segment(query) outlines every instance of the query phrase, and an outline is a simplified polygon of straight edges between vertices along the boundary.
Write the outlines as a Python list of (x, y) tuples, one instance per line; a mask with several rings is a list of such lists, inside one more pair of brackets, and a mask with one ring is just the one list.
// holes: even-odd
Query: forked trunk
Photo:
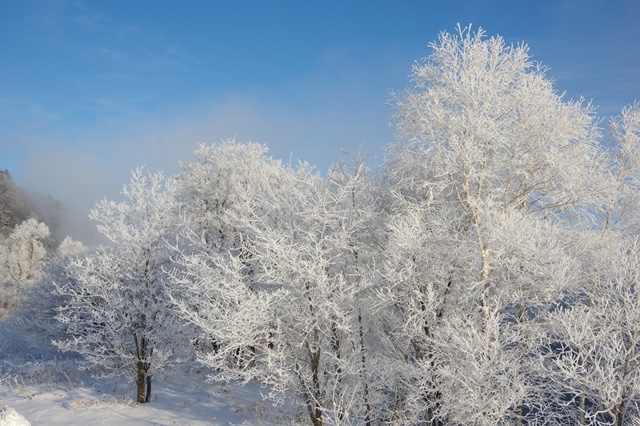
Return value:
[(615, 415), (615, 425), (618, 426), (622, 426), (624, 425), (624, 421), (627, 403), (626, 402), (622, 402), (616, 406), (614, 411)]

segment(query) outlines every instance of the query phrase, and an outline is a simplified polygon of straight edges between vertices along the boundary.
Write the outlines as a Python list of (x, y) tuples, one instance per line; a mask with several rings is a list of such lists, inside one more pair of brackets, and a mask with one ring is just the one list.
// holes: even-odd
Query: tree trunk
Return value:
[(137, 359), (136, 368), (137, 399), (137, 403), (146, 403), (150, 402), (151, 392), (151, 376), (149, 373), (150, 364), (149, 359), (153, 350), (148, 347), (148, 342), (146, 338), (142, 337), (139, 343), (136, 333), (133, 333), (134, 340), (136, 345), (136, 355)]
[(582, 426), (583, 425), (585, 424), (585, 397), (583, 394), (579, 399), (579, 411), (578, 416), (579, 414), (578, 421), (578, 425)]
[[(306, 348), (312, 375), (313, 392), (309, 394), (309, 397), (307, 403), (307, 407), (313, 426), (323, 426), (322, 411), (320, 377), (320, 362), (321, 352), (319, 347), (320, 333), (318, 329), (314, 327), (314, 342), (315, 350), (312, 349), (308, 341), (306, 343)], [(314, 312), (312, 304), (311, 306), (311, 312)]]
[(146, 379), (146, 396), (145, 398), (147, 403), (150, 402), (151, 394), (151, 376), (147, 374)]
[(624, 400), (620, 404), (616, 405), (614, 412), (615, 414), (615, 425), (618, 426), (623, 426), (626, 408), (627, 404)]
[(360, 308), (358, 308), (358, 317), (359, 333), (360, 343), (361, 365), (361, 379), (363, 382), (363, 395), (365, 406), (365, 417), (364, 421), (366, 426), (372, 426), (371, 413), (371, 406), (369, 401), (369, 397), (368, 380), (366, 369), (366, 362), (365, 341), (363, 328), (362, 317)]
[(310, 412), (310, 416), (313, 426), (323, 426), (322, 413), (320, 407), (316, 407), (316, 411), (314, 412)]
[(138, 388), (138, 395), (135, 401), (139, 404), (143, 404), (148, 401), (145, 395), (146, 375), (138, 364), (138, 370), (136, 383)]
[(150, 402), (152, 385), (151, 387), (151, 375), (148, 374), (148, 369), (146, 363), (140, 361), (138, 363), (137, 378), (136, 382), (137, 384), (137, 403), (146, 403)]

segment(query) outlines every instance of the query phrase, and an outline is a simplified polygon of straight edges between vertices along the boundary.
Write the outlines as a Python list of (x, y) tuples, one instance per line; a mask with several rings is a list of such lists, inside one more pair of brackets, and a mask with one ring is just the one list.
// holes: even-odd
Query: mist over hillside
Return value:
[(99, 240), (94, 226), (88, 219), (88, 212), (82, 212), (70, 202), (56, 199), (50, 195), (41, 193), (20, 187), (14, 181), (9, 170), (0, 170), (0, 238), (6, 238), (15, 226), (30, 218), (46, 223), (52, 234), (46, 242), (48, 248), (57, 247), (62, 240), (68, 235), (89, 244), (94, 244)]

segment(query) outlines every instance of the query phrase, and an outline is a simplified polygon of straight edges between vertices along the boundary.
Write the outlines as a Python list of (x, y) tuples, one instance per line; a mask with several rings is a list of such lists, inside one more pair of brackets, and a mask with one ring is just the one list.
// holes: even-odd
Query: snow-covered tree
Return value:
[[(640, 172), (640, 113), (638, 102), (624, 108), (619, 116), (612, 118), (609, 125), (604, 156), (599, 159), (606, 171), (604, 175), (591, 176), (600, 193), (601, 205), (590, 211), (594, 218), (593, 230), (581, 232), (573, 238), (572, 254), (580, 263), (580, 276), (576, 280), (579, 284), (572, 292), (568, 293), (562, 305), (562, 322), (565, 326), (562, 337), (552, 334), (548, 345), (557, 345), (559, 338), (565, 344), (584, 338), (583, 333), (585, 329), (615, 328), (619, 320), (616, 309), (607, 309), (604, 316), (602, 297), (614, 297), (614, 292), (605, 283), (615, 281), (620, 274), (620, 252), (634, 244), (633, 239), (640, 231), (638, 218), (640, 214), (640, 182), (637, 177)], [(563, 403), (569, 419), (579, 424), (605, 422), (621, 416), (608, 417), (589, 410), (594, 404), (602, 406), (602, 402), (593, 400), (589, 389), (578, 390), (574, 387), (569, 389), (560, 382), (557, 394), (571, 394), (572, 404)], [(549, 383), (567, 375), (554, 368), (555, 363), (549, 362), (543, 374)], [(588, 379), (594, 382), (602, 379), (599, 371), (593, 370), (594, 375)], [(577, 324), (584, 328), (569, 327), (570, 323)], [(572, 356), (583, 357), (580, 353), (571, 352)], [(557, 321), (555, 316), (550, 319), (550, 325)], [(607, 356), (606, 351), (602, 351), (597, 356)], [(616, 361), (608, 359), (609, 364)], [(573, 352), (578, 347), (572, 346)]]
[[(468, 424), (498, 424), (523, 418), (527, 404), (535, 404), (536, 384), (526, 381), (528, 352), (525, 343), (528, 328), (536, 324), (536, 315), (548, 308), (556, 295), (571, 282), (573, 264), (562, 241), (562, 229), (576, 225), (584, 206), (594, 206), (600, 201), (593, 197), (588, 178), (594, 173), (598, 132), (590, 105), (564, 100), (555, 91), (543, 68), (532, 62), (526, 45), (507, 46), (501, 37), (487, 38), (481, 29), (474, 33), (468, 27), (455, 34), (442, 33), (427, 59), (413, 68), (411, 88), (395, 96), (395, 119), (399, 142), (390, 146), (387, 169), (400, 211), (407, 210), (414, 216), (412, 224), (397, 218), (402, 233), (410, 226), (423, 233), (408, 249), (409, 253), (421, 251), (404, 260), (392, 259), (391, 270), (405, 271), (406, 281), (396, 278), (392, 284), (400, 292), (390, 299), (397, 306), (411, 287), (419, 298), (399, 314), (401, 320), (414, 328), (409, 343), (421, 345), (420, 352), (429, 355), (422, 371), (407, 382), (423, 383), (430, 377), (426, 393), (434, 412), (426, 411), (422, 418), (434, 423), (451, 420)], [(475, 356), (484, 358), (482, 363), (460, 362), (461, 353), (441, 353), (447, 340), (454, 337), (445, 332), (454, 323), (467, 328), (457, 334), (483, 343)], [(488, 372), (493, 374), (486, 390), (462, 395), (447, 394), (456, 378), (464, 381)], [(411, 258), (421, 259), (418, 267), (412, 267)]]
[(2, 264), (4, 279), (10, 282), (16, 289), (24, 283), (36, 281), (40, 278), (41, 268), (44, 262), (46, 254), (46, 249), (43, 242), (50, 234), (48, 227), (44, 224), (34, 219), (29, 219), (16, 226), (4, 243)]
[(195, 234), (211, 247), (223, 250), (241, 245), (239, 233), (232, 221), (232, 217), (258, 213), (254, 211), (257, 207), (257, 198), (279, 171), (279, 164), (266, 156), (267, 148), (263, 145), (253, 143), (241, 144), (233, 140), (226, 140), (221, 143), (210, 145), (201, 145), (195, 152), (195, 160), (182, 165), (182, 172), (176, 176), (173, 191), (176, 202), (175, 207), (184, 227)]
[[(350, 173), (341, 165), (331, 170), (326, 179), (314, 174), (303, 164), (297, 169), (285, 168), (269, 159), (256, 157), (233, 173), (220, 173), (215, 169), (226, 165), (225, 145), (214, 149), (222, 157), (208, 162), (218, 165), (210, 169), (209, 176), (217, 176), (216, 181), (205, 181), (215, 187), (200, 189), (200, 193), (233, 186), (233, 193), (224, 195), (228, 203), (211, 218), (224, 230), (234, 229), (236, 243), (230, 244), (227, 232), (219, 232), (227, 242), (224, 250), (211, 244), (211, 238), (204, 233), (186, 232), (177, 247), (175, 285), (183, 315), (201, 330), (202, 339), (216, 342), (216, 350), (201, 353), (201, 361), (217, 370), (216, 379), (248, 381), (254, 379), (271, 386), (271, 397), (277, 401), (293, 396), (301, 400), (313, 424), (372, 421), (373, 389), (368, 385), (374, 376), (369, 346), (371, 312), (366, 309), (367, 276), (371, 253), (364, 245), (375, 228), (368, 225), (372, 218), (375, 199), (369, 192), (365, 168), (360, 164)], [(243, 149), (250, 153), (252, 146)]]
[(78, 351), (84, 358), (86, 367), (97, 367), (96, 371), (108, 374), (131, 374), (135, 377), (137, 388), (136, 402), (142, 403), (150, 401), (152, 376), (174, 360), (177, 352), (187, 347), (173, 327), (172, 305), (167, 295), (165, 266), (170, 262), (165, 242), (171, 240), (174, 226), (170, 203), (172, 198), (162, 173), (145, 175), (140, 168), (132, 173), (131, 181), (123, 188), (124, 201), (118, 202), (105, 200), (97, 203), (89, 216), (98, 223), (98, 230), (110, 240), (113, 245), (98, 249), (69, 263), (67, 272), (76, 285), (61, 284), (57, 286), (57, 293), (68, 300), (67, 304), (59, 309), (58, 320), (66, 325), (69, 338), (55, 342), (60, 349)]
[(619, 426), (640, 420), (640, 311), (640, 241), (635, 237), (631, 242), (604, 254), (610, 263), (608, 276), (596, 277), (593, 287), (589, 289), (589, 304), (577, 299), (572, 305), (564, 307), (553, 313), (550, 319), (551, 331), (556, 339), (557, 354), (552, 360), (552, 377), (558, 384), (559, 389), (577, 400), (584, 396), (586, 402), (580, 405), (579, 417), (588, 424), (613, 424)]
[(60, 244), (51, 259), (43, 266), (41, 279), (23, 291), (24, 301), (22, 308), (19, 313), (19, 321), (26, 332), (28, 339), (33, 346), (46, 347), (51, 345), (54, 340), (64, 339), (66, 327), (56, 319), (57, 310), (69, 302), (68, 298), (59, 294), (56, 290), (56, 286), (60, 287), (77, 288), (78, 283), (70, 273), (70, 263), (75, 259), (88, 253), (89, 249), (82, 243), (67, 236)]
[(62, 241), (59, 245), (56, 251), (56, 258), (63, 258), (81, 255), (87, 252), (88, 248), (80, 241), (75, 240), (67, 235)]
[(618, 230), (627, 235), (640, 235), (640, 103), (637, 102), (624, 108), (619, 116), (612, 118), (609, 129), (611, 149), (609, 153), (609, 161), (610, 181), (605, 189), (607, 198), (607, 202), (603, 209), (604, 220), (602, 225), (604, 230)]
[(38, 281), (41, 276), (42, 269), (47, 253), (44, 242), (50, 233), (48, 227), (34, 219), (29, 219), (16, 226), (5, 240), (0, 243), (0, 311), (9, 314), (16, 311), (20, 303), (19, 291), (24, 285)]
[[(218, 144), (200, 146), (195, 152), (195, 160), (182, 165), (182, 171), (175, 178), (171, 190), (174, 203), (173, 209), (181, 236), (173, 249), (172, 275), (176, 276), (183, 274), (189, 275), (192, 271), (186, 270), (187, 257), (207, 258), (229, 253), (242, 258), (242, 263), (248, 268), (246, 280), (252, 280), (254, 263), (251, 258), (251, 238), (242, 227), (249, 217), (259, 217), (261, 221), (277, 218), (277, 214), (267, 215), (259, 201), (260, 194), (270, 186), (277, 187), (282, 171), (281, 164), (267, 156), (267, 148), (263, 145), (252, 143), (242, 144), (232, 140), (226, 140)], [(212, 336), (192, 335), (198, 348), (214, 348), (218, 344)], [(172, 290), (172, 295), (184, 301), (184, 297), (178, 296), (182, 286), (175, 286)], [(198, 312), (202, 309), (197, 301), (188, 308), (192, 312)], [(195, 331), (185, 329), (184, 333), (191, 333)]]

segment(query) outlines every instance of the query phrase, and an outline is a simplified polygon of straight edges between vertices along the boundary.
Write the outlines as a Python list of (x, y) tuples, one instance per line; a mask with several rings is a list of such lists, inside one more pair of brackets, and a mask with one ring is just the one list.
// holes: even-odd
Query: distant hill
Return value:
[(0, 237), (6, 237), (16, 225), (29, 218), (29, 210), (22, 190), (16, 186), (8, 170), (0, 170)]
[(50, 196), (24, 190), (15, 184), (8, 170), (0, 170), (0, 238), (4, 238), (8, 236), (12, 229), (18, 224), (29, 218), (34, 218), (48, 226), (51, 232), (52, 238), (48, 241), (48, 245), (55, 246), (64, 238), (64, 235), (59, 235), (59, 230), (63, 212), (63, 207), (62, 203)]

